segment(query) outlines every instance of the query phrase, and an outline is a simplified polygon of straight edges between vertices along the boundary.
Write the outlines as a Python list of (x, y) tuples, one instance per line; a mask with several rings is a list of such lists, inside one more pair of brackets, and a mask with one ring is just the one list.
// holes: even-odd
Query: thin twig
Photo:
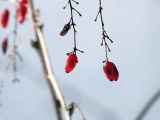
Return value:
[(13, 37), (14, 41), (13, 39), (14, 43), (13, 41), (13, 47), (11, 53), (7, 56), (9, 56), (9, 64), (7, 66), (6, 70), (8, 70), (10, 66), (11, 65), (12, 65), (14, 78), (13, 83), (21, 81), (17, 78), (17, 73), (15, 72), (17, 72), (16, 57), (18, 57), (22, 62), (22, 58), (17, 49), (18, 48), (17, 44), (18, 36), (17, 30), (18, 32), (18, 26), (16, 18), (16, 17), (15, 15), (14, 22), (15, 20), (14, 26), (14, 30), (13, 31), (14, 39)]
[(158, 90), (150, 99), (141, 111), (138, 115), (136, 119), (134, 120), (143, 120), (143, 119), (146, 115), (147, 113), (155, 103), (160, 97), (160, 90)]
[(68, 108), (70, 112), (70, 116), (72, 116), (72, 114), (73, 114), (75, 109), (77, 108), (80, 113), (82, 117), (82, 120), (87, 120), (84, 113), (78, 104), (74, 102), (71, 102), (68, 106)]
[[(74, 34), (74, 42), (73, 53), (74, 51), (76, 55), (76, 51), (82, 52), (82, 53), (85, 51), (82, 51), (78, 49), (77, 50), (77, 46), (76, 33), (77, 31), (75, 27), (76, 25), (74, 21), (74, 17), (73, 12), (74, 10), (77, 14), (78, 13), (79, 16), (82, 16), (80, 12), (76, 9), (73, 7), (72, 2), (72, 1), (78, 5), (80, 3), (74, 0), (68, 0), (68, 2), (66, 6), (62, 8), (64, 9), (69, 5), (70, 6), (70, 10), (71, 18), (70, 17), (69, 25), (72, 26)], [(68, 52), (67, 54), (69, 54)]]
[(108, 35), (105, 29), (104, 24), (102, 10), (103, 10), (102, 5), (102, 4), (101, 0), (99, 0), (99, 10), (95, 19), (95, 23), (97, 21), (98, 17), (99, 16), (100, 16), (102, 31), (102, 39), (101, 46), (103, 46), (104, 44), (106, 55), (106, 61), (108, 61), (108, 57), (107, 52), (109, 51), (110, 53), (110, 48), (108, 46), (106, 39), (108, 39), (112, 44), (113, 42)]

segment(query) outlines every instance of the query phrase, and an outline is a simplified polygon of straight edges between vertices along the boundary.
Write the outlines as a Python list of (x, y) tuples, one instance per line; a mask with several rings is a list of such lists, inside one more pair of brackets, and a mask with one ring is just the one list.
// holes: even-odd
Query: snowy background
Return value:
[[(103, 11), (105, 26), (109, 35), (114, 41), (114, 43), (109, 45), (112, 51), (109, 55), (109, 59), (115, 63), (121, 76), (117, 82), (109, 82), (103, 72), (103, 64), (102, 62), (105, 58), (104, 48), (100, 46), (101, 40), (101, 31), (100, 20), (96, 24), (94, 20), (98, 10), (98, 0), (79, 0), (80, 4), (76, 7), (82, 14), (82, 18), (75, 14), (75, 19), (77, 26), (78, 33), (77, 34), (78, 48), (85, 51), (84, 55), (80, 53), (78, 55), (79, 62), (73, 72), (66, 74), (64, 70), (65, 63), (67, 58), (66, 53), (71, 51), (73, 47), (73, 32), (71, 31), (64, 37), (60, 37), (59, 33), (63, 27), (70, 19), (70, 12), (68, 7), (66, 10), (61, 9), (67, 4), (67, 0), (35, 0), (36, 7), (41, 9), (41, 21), (45, 24), (44, 33), (50, 57), (57, 80), (62, 91), (68, 103), (73, 101), (78, 103), (85, 113), (88, 120), (134, 120), (147, 101), (160, 87), (160, 46), (160, 23), (159, 25), (160, 17), (160, 0), (102, 0), (104, 10)], [(0, 61), (0, 79), (4, 79), (4, 87), (0, 96), (0, 102), (4, 105), (0, 109), (0, 119), (5, 120), (52, 120), (55, 116), (48, 89), (44, 78), (39, 59), (35, 50), (30, 47), (30, 39), (34, 37), (31, 29), (26, 36), (18, 50), (23, 57), (23, 62), (17, 60), (18, 66), (18, 78), (21, 80), (20, 84), (12, 84), (13, 75), (11, 70), (7, 73), (3, 73), (7, 59), (2, 54)], [(160, 120), (160, 99), (148, 113), (144, 120)], [(0, 39), (4, 39), (2, 38), (13, 29), (13, 20), (10, 20), (9, 26), (7, 30), (0, 29)], [(26, 21), (25, 25), (19, 26), (19, 34), (22, 34), (24, 30), (30, 28), (31, 23)], [(13, 7), (6, 2), (4, 3), (0, 2), (0, 12), (7, 6), (12, 12), (14, 15)], [(80, 114), (76, 111), (72, 119), (77, 120), (81, 120)]]

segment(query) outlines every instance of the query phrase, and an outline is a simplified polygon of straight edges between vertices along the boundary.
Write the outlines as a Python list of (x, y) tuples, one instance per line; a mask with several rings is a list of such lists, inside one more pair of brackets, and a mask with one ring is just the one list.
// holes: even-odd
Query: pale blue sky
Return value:
[[(79, 0), (80, 4), (76, 7), (82, 14), (82, 18), (75, 14), (75, 19), (78, 31), (77, 36), (78, 48), (85, 51), (84, 55), (80, 53), (78, 55), (79, 62), (73, 72), (69, 74), (65, 73), (64, 69), (66, 58), (66, 53), (71, 51), (73, 47), (73, 34), (71, 30), (64, 38), (59, 36), (60, 31), (70, 18), (70, 12), (68, 7), (66, 10), (61, 9), (66, 5), (67, 0), (52, 1), (46, 0), (35, 0), (36, 5), (41, 11), (41, 21), (45, 23), (44, 33), (55, 75), (56, 75), (59, 85), (63, 92), (67, 102), (73, 101), (78, 102), (84, 111), (88, 120), (133, 120), (154, 92), (156, 92), (160, 87), (160, 53), (159, 55), (160, 48), (159, 46), (160, 42), (160, 23), (159, 25), (160, 17), (160, 1), (156, 0), (102, 0), (104, 9), (103, 11), (105, 26), (108, 33), (115, 43), (109, 45), (112, 51), (109, 55), (109, 59), (116, 64), (120, 74), (120, 79), (116, 82), (109, 82), (103, 72), (103, 61), (105, 57), (104, 48), (100, 46), (101, 40), (101, 33), (100, 22), (95, 23), (94, 20), (98, 10), (98, 0), (91, 1)], [(37, 54), (30, 46), (30, 39), (33, 38), (33, 34), (31, 30), (27, 35), (19, 48), (19, 50), (24, 59), (23, 63), (18, 61), (18, 74), (22, 83), (14, 85), (11, 83), (12, 75), (10, 71), (5, 77), (3, 93), (0, 97), (0, 101), (4, 104), (0, 111), (0, 117), (4, 120), (53, 120), (54, 113), (49, 94), (43, 75)], [(156, 104), (146, 117), (145, 120), (159, 120), (160, 118), (159, 114), (160, 102), (157, 102)], [(1, 38), (7, 34), (13, 27), (11, 22), (8, 30), (4, 30), (0, 29)], [(31, 25), (29, 22), (19, 28), (20, 34), (22, 34), (24, 29)], [(0, 60), (1, 72), (3, 69), (6, 58), (2, 57)], [(77, 111), (74, 116), (75, 120), (81, 120)], [(0, 11), (8, 4), (4, 3), (0, 5)]]

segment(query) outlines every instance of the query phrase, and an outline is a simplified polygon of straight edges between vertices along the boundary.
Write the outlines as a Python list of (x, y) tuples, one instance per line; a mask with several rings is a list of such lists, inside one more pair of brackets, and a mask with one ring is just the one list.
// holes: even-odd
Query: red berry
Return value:
[(8, 24), (9, 18), (9, 16), (10, 14), (8, 9), (4, 9), (4, 10), (1, 15), (1, 24), (3, 28), (6, 28)]
[(72, 53), (70, 54), (68, 55), (70, 56), (68, 56), (65, 68), (66, 73), (68, 73), (72, 71), (75, 67), (78, 62), (78, 58), (77, 58), (76, 54)]
[(25, 19), (27, 12), (27, 7), (25, 6), (26, 5), (20, 4), (16, 11), (16, 15), (17, 19), (19, 22), (20, 23), (22, 24), (25, 20)]
[(2, 49), (4, 55), (7, 51), (8, 47), (8, 38), (4, 38), (2, 42)]
[(23, 4), (24, 5), (28, 3), (28, 0), (17, 0), (19, 4)]
[(116, 81), (117, 81), (119, 77), (119, 73), (114, 63), (112, 62), (107, 61), (103, 67), (104, 73), (105, 73), (107, 78), (111, 81), (115, 80)]

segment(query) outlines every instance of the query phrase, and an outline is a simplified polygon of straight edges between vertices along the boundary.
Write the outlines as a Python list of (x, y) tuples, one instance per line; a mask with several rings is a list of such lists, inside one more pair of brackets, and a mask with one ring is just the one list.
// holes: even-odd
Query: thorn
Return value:
[(80, 3), (74, 0), (71, 0), (74, 2), (78, 5)]
[(103, 10), (102, 6), (101, 5), (99, 9), (102, 10)]
[(106, 36), (108, 40), (110, 40), (111, 43), (113, 43), (112, 39), (110, 39), (108, 35)]
[(105, 63), (107, 61), (105, 60), (102, 62)]
[(65, 53), (67, 54), (67, 56), (72, 53), (75, 51), (73, 51), (69, 53)]
[(109, 52), (111, 52), (111, 50), (106, 42), (105, 45), (106, 45)]
[(110, 39), (111, 43), (113, 43), (112, 39), (111, 41)]
[(62, 8), (65, 9), (66, 9), (66, 8), (69, 4), (69, 2)]
[(84, 51), (80, 50), (75, 47), (73, 49), (74, 52), (78, 51), (82, 53), (84, 53)]
[(82, 16), (81, 13), (74, 8), (71, 8), (79, 14), (79, 16)]
[(95, 21), (96, 22), (98, 17), (100, 13), (100, 12), (99, 10), (96, 16)]
[(68, 55), (71, 53), (66, 53), (68, 57)]
[(101, 46), (103, 46), (103, 40), (105, 39), (102, 38)]
[(85, 52), (77, 49), (77, 51), (78, 51), (82, 53), (83, 53)]

